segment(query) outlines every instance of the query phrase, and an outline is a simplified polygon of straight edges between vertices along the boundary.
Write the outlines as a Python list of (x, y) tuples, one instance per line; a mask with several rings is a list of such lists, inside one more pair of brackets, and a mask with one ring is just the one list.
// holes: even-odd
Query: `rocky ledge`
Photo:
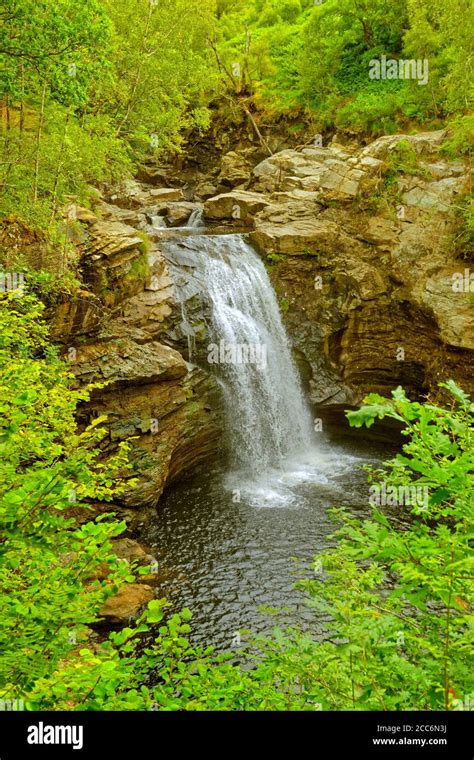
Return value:
[[(142, 230), (148, 223), (145, 214), (125, 208), (104, 202), (97, 207), (95, 215), (76, 208), (74, 217), (82, 223), (74, 230), (83, 288), (72, 297), (50, 309), (52, 336), (63, 344), (63, 354), (81, 385), (94, 385), (90, 401), (81, 408), (79, 419), (83, 425), (99, 415), (107, 415), (107, 436), (103, 444), (104, 456), (114, 453), (120, 441), (130, 441), (133, 468), (126, 476), (136, 483), (121, 498), (122, 513), (132, 527), (137, 526), (151, 508), (156, 506), (165, 487), (178, 478), (188, 475), (217, 453), (221, 427), (218, 411), (217, 386), (213, 376), (185, 359), (179, 349), (181, 340), (185, 345), (182, 329), (182, 313), (169, 267), (156, 242), (151, 242)], [(175, 216), (169, 203), (180, 203), (181, 193), (173, 192), (174, 201), (166, 197), (163, 208)], [(156, 202), (156, 192), (151, 196), (139, 188), (147, 210), (151, 201)], [(138, 522), (132, 511), (141, 507)], [(195, 207), (187, 209), (186, 219)]]
[(84, 422), (101, 413), (108, 416), (108, 434), (104, 454), (114, 451), (119, 441), (130, 440), (137, 487), (130, 488), (122, 499), (129, 519), (136, 506), (154, 508), (166, 486), (218, 454), (220, 425), (218, 387), (205, 361), (207, 341), (205, 307), (195, 254), (180, 225), (190, 223), (245, 232), (268, 266), (301, 372), (315, 405), (357, 404), (369, 390), (387, 394), (400, 383), (416, 396), (436, 392), (438, 381), (451, 376), (469, 391), (474, 340), (471, 283), (453, 287), (469, 264), (458, 257), (455, 249), (456, 209), (469, 181), (464, 163), (445, 159), (440, 149), (446, 136), (442, 131), (408, 136), (398, 135), (381, 138), (363, 147), (335, 139), (326, 148), (316, 145), (282, 150), (262, 160), (261, 149), (235, 146), (209, 173), (186, 167), (178, 176), (165, 167), (143, 170), (145, 182), (131, 181), (109, 191), (93, 212), (76, 208), (69, 236), (76, 242), (83, 289), (50, 312), (54, 336), (64, 344), (64, 353), (80, 383), (101, 383), (80, 413)]
[[(439, 380), (452, 376), (468, 390), (472, 383), (472, 351), (474, 344), (472, 277), (464, 277), (468, 263), (457, 256), (454, 243), (456, 232), (456, 209), (469, 184), (468, 168), (462, 162), (446, 160), (440, 149), (447, 135), (442, 131), (412, 135), (385, 136), (364, 147), (339, 144), (336, 138), (328, 147), (308, 146), (301, 150), (285, 149), (259, 162), (239, 187), (206, 200), (203, 207), (207, 219), (252, 224), (250, 239), (268, 265), (302, 372), (309, 384), (312, 400), (320, 404), (358, 403), (369, 390), (387, 394), (400, 383), (416, 396), (435, 392)], [(223, 170), (230, 162), (223, 160)]]

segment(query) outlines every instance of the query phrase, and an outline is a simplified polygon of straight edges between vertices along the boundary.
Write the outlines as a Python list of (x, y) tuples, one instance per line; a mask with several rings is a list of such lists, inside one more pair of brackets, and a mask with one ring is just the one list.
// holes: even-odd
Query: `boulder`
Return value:
[[(339, 234), (338, 224), (329, 220), (322, 220), (320, 214), (323, 207), (314, 199), (314, 195), (305, 193), (311, 199), (299, 198), (270, 205), (257, 215), (254, 222), (255, 229), (250, 235), (251, 242), (261, 251), (266, 253), (300, 255), (320, 254), (332, 250), (336, 247)], [(295, 196), (292, 192), (288, 197)]]
[(142, 186), (139, 182), (130, 179), (123, 182), (106, 195), (105, 200), (117, 207), (124, 209), (136, 209), (143, 205), (146, 195)]
[(148, 552), (145, 549), (138, 541), (125, 537), (125, 538), (111, 539), (112, 549), (113, 553), (120, 559), (127, 561), (130, 564), (134, 563), (140, 566), (150, 565), (156, 561), (154, 557)]
[[(140, 582), (155, 580), (153, 570), (157, 569), (157, 562), (155, 558), (145, 550), (143, 546), (135, 540), (128, 538), (111, 539), (112, 553), (117, 556), (117, 561), (125, 562), (128, 564), (141, 567), (149, 565), (152, 572), (140, 577)], [(94, 573), (88, 580), (97, 579), (105, 579), (109, 576), (113, 566), (109, 563), (101, 563)]]
[(221, 166), (221, 170), (218, 179), (219, 184), (225, 187), (233, 188), (239, 185), (246, 183), (250, 177), (251, 167), (247, 159), (234, 151), (230, 151), (222, 157)]
[(250, 234), (251, 241), (258, 249), (269, 253), (299, 255), (317, 255), (331, 252), (338, 245), (339, 229), (335, 223), (314, 218), (302, 218), (286, 224), (258, 221), (255, 231)]
[(205, 218), (212, 220), (232, 220), (246, 222), (251, 222), (257, 213), (269, 205), (269, 201), (261, 194), (249, 192), (241, 190), (234, 190), (234, 191), (216, 196), (205, 201), (204, 206), (204, 212)]
[(128, 260), (136, 255), (137, 250), (143, 247), (143, 239), (134, 228), (121, 222), (111, 221), (99, 221), (90, 228), (88, 244), (84, 248), (84, 253), (96, 260), (99, 258), (108, 258), (107, 266), (116, 268), (121, 265), (124, 260)]
[(145, 165), (140, 167), (135, 178), (141, 182), (152, 185), (168, 186), (169, 182), (169, 179), (167, 170), (163, 168), (151, 165)]
[(78, 346), (72, 366), (74, 373), (83, 383), (106, 382), (108, 388), (118, 387), (133, 381), (133, 385), (138, 385), (175, 380), (185, 377), (187, 373), (187, 366), (182, 356), (172, 348), (153, 341), (141, 345), (126, 335), (117, 339), (102, 340), (89, 344)]
[(136, 619), (147, 605), (154, 597), (153, 589), (148, 585), (135, 583), (126, 583), (121, 587), (117, 593), (108, 598), (98, 613), (105, 623), (111, 625), (124, 625)]
[(216, 195), (217, 193), (217, 186), (208, 181), (205, 181), (198, 184), (195, 189), (195, 196), (199, 199), (206, 200)]
[(150, 190), (148, 194), (151, 199), (153, 203), (164, 201), (180, 201), (184, 200), (184, 196), (182, 190), (178, 188), (159, 188)]
[(175, 202), (167, 204), (163, 209), (167, 222), (171, 227), (178, 226), (184, 226), (189, 219), (193, 211), (203, 208), (202, 204), (198, 204), (190, 202), (180, 201), (182, 202)]

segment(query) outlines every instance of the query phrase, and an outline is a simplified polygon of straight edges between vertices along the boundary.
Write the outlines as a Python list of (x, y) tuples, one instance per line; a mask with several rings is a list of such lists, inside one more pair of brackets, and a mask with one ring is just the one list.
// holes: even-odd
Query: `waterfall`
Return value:
[(203, 209), (199, 208), (195, 208), (192, 212), (185, 226), (188, 228), (204, 228), (204, 214)]
[(208, 302), (210, 311), (208, 362), (216, 372), (223, 390), (228, 437), (233, 464), (255, 475), (277, 467), (287, 459), (310, 448), (312, 444), (311, 419), (304, 400), (297, 370), (292, 359), (289, 343), (282, 322), (276, 297), (264, 266), (259, 257), (240, 235), (205, 236), (198, 235), (187, 239), (186, 246), (191, 249), (203, 281), (203, 298)]

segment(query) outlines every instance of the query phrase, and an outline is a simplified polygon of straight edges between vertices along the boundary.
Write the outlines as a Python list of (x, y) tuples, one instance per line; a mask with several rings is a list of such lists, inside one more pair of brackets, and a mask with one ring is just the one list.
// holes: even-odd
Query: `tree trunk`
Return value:
[(24, 93), (24, 65), (22, 61), (21, 66), (21, 90), (20, 113), (20, 119), (19, 123), (20, 133), (20, 140), (22, 140), (24, 131), (25, 120)]
[(52, 205), (51, 222), (53, 222), (55, 217), (57, 204), (57, 191), (61, 174), (62, 168), (64, 164), (64, 158), (66, 154), (65, 149), (70, 115), (69, 111), (66, 116), (63, 134), (61, 143), (60, 156), (57, 167), (52, 194)]
[(128, 120), (131, 111), (134, 104), (135, 95), (140, 82), (145, 50), (148, 37), (152, 13), (152, 4), (149, 2), (149, 8), (142, 40), (142, 44), (140, 48), (140, 59), (136, 71), (131, 91), (124, 115), (120, 121), (117, 128), (117, 135), (120, 135), (124, 126)]
[(44, 118), (45, 103), (46, 99), (47, 83), (46, 78), (42, 90), (41, 102), (36, 141), (36, 151), (34, 167), (33, 203), (37, 203), (38, 197), (39, 165), (40, 167), (40, 150), (42, 133)]

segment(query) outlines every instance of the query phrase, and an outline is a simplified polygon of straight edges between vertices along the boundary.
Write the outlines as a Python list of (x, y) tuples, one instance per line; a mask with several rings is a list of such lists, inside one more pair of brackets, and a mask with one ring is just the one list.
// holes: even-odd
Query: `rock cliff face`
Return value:
[[(457, 258), (454, 249), (455, 209), (469, 179), (464, 164), (444, 159), (439, 149), (446, 135), (435, 132), (410, 136), (386, 136), (365, 147), (337, 144), (283, 150), (262, 160), (261, 149), (237, 149), (223, 156), (221, 164), (208, 173), (186, 169), (177, 177), (163, 169), (142, 170), (144, 182), (130, 181), (113, 190), (93, 213), (76, 208), (82, 231), (72, 231), (78, 250), (84, 288), (71, 300), (56, 306), (51, 315), (54, 336), (64, 344), (64, 353), (80, 383), (104, 383), (81, 412), (84, 421), (100, 413), (109, 417), (108, 453), (122, 440), (133, 440), (134, 475), (139, 481), (123, 498), (124, 507), (155, 507), (165, 486), (218, 454), (220, 430), (218, 387), (206, 364), (206, 315), (198, 268), (185, 232), (173, 229), (203, 214), (207, 225), (247, 233), (269, 268), (298, 362), (314, 403), (326, 406), (359, 402), (369, 390), (387, 394), (400, 383), (416, 396), (436, 391), (437, 381), (452, 377), (469, 390), (474, 333), (472, 321), (472, 284), (462, 276), (468, 263)], [(397, 162), (401, 143), (411, 159), (405, 167)], [(191, 344), (193, 364), (188, 362)]]
[[(82, 408), (80, 418), (85, 423), (99, 414), (107, 415), (108, 435), (103, 453), (112, 453), (120, 441), (131, 441), (133, 469), (129, 475), (138, 482), (122, 496), (122, 507), (155, 507), (163, 489), (175, 479), (189, 473), (216, 453), (220, 434), (219, 408), (216, 384), (212, 375), (187, 362), (174, 346), (184, 345), (181, 309), (167, 263), (156, 243), (147, 241), (140, 229), (149, 226), (146, 215), (158, 196), (145, 193), (139, 188), (144, 206), (137, 203), (135, 211), (104, 203), (98, 209), (101, 218), (89, 217), (78, 245), (84, 288), (73, 298), (54, 308), (50, 314), (53, 337), (64, 344), (64, 355), (81, 384), (100, 384), (104, 386), (93, 390), (90, 402)], [(194, 206), (186, 211), (188, 217)]]
[[(416, 395), (434, 392), (438, 381), (452, 376), (468, 389), (471, 383), (474, 330), (472, 315), (472, 295), (464, 277), (464, 287), (455, 287), (467, 264), (457, 259), (454, 251), (455, 207), (465, 190), (469, 178), (464, 163), (441, 159), (439, 148), (446, 136), (442, 131), (408, 136), (386, 136), (361, 149), (333, 143), (327, 146), (282, 151), (260, 162), (253, 170), (245, 187), (207, 200), (204, 206), (207, 218), (224, 220), (232, 207), (233, 217), (254, 225), (249, 239), (266, 259), (285, 314), (285, 320), (314, 402), (323, 404), (358, 403), (369, 390), (387, 394), (400, 383)], [(395, 159), (401, 147), (411, 156), (410, 173), (397, 167)]]

